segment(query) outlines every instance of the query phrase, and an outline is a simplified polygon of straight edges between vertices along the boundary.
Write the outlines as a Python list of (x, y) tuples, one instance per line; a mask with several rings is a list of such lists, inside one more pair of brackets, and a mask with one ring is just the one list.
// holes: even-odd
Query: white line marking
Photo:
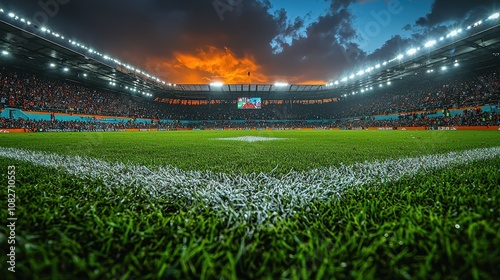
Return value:
[(413, 176), (480, 160), (490, 159), (500, 155), (500, 147), (486, 148), (409, 158), (368, 162), (345, 166), (320, 168), (301, 172), (294, 171), (281, 175), (269, 173), (230, 175), (205, 171), (186, 171), (170, 166), (164, 166), (151, 169), (137, 164), (111, 163), (96, 159), (77, 156), (71, 156), (17, 149), (0, 147), (0, 156), (16, 160), (28, 162), (41, 166), (59, 169), (82, 179), (101, 180), (106, 187), (132, 188), (142, 186), (144, 190), (154, 197), (161, 196), (171, 200), (186, 198), (193, 203), (203, 203), (217, 211), (223, 212), (229, 226), (242, 222), (249, 222), (259, 224), (288, 217), (300, 210), (307, 210), (313, 202), (338, 197), (345, 188), (396, 181), (404, 176)]
[(249, 142), (253, 142), (270, 141), (287, 140), (290, 138), (280, 138), (266, 137), (246, 136), (240, 136), (242, 137), (224, 138), (214, 138), (211, 140), (228, 141), (232, 141)]

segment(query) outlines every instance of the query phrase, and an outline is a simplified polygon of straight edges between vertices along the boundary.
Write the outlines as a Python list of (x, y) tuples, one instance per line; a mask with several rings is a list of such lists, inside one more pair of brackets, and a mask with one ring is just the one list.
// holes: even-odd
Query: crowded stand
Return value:
[[(234, 102), (228, 101), (217, 104), (195, 105), (168, 104), (142, 98), (126, 93), (122, 93), (93, 88), (79, 84), (51, 79), (27, 71), (16, 69), (0, 68), (0, 108), (16, 108), (27, 112), (34, 111), (55, 113), (56, 117), (50, 120), (39, 121), (24, 119), (0, 118), (0, 129), (20, 128), (32, 131), (112, 131), (128, 129), (219, 129), (223, 128), (246, 129), (288, 129), (300, 127), (349, 129), (368, 127), (408, 127), (415, 126), (432, 128), (442, 126), (500, 126), (499, 113), (470, 109), (486, 105), (496, 106), (500, 105), (500, 70), (496, 69), (478, 74), (467, 74), (453, 77), (437, 78), (406, 87), (387, 87), (364, 94), (342, 98), (339, 102), (331, 102), (323, 104), (298, 104), (291, 102), (264, 105), (258, 110), (242, 110), (237, 108)], [(93, 116), (112, 116), (130, 118), (127, 122), (116, 123), (104, 122), (94, 117), (75, 121), (63, 121), (56, 118), (61, 113), (73, 115), (79, 114)], [(395, 115), (400, 115), (398, 119), (378, 120), (374, 116)], [(459, 114), (450, 115), (448, 109), (470, 108)], [(151, 122), (135, 122), (136, 118), (151, 119)], [(432, 116), (438, 111), (444, 114)]]

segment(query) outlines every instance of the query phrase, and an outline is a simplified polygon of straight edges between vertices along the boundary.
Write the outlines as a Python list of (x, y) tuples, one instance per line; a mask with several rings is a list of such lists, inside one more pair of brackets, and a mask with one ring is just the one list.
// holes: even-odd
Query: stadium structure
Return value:
[[(446, 75), (455, 75), (459, 73), (476, 71), (496, 67), (500, 60), (498, 49), (500, 42), (498, 35), (500, 28), (496, 13), (484, 20), (463, 28), (459, 28), (439, 38), (433, 39), (411, 48), (394, 58), (372, 65), (363, 65), (335, 81), (322, 85), (297, 85), (280, 82), (273, 84), (174, 84), (163, 81), (156, 77), (117, 59), (99, 52), (81, 42), (73, 40), (45, 27), (34, 25), (20, 16), (5, 11), (0, 14), (2, 35), (0, 47), (4, 53), (3, 64), (14, 63), (42, 73), (46, 73), (61, 78), (62, 69), (68, 71), (64, 78), (112, 90), (114, 88), (125, 92), (129, 90), (133, 93), (163, 98), (198, 99), (206, 100), (211, 98), (232, 99), (243, 95), (260, 96), (265, 99), (318, 99), (339, 98), (379, 88), (391, 82), (394, 87), (408, 85), (423, 78), (430, 79), (446, 68), (451, 69)], [(434, 75), (427, 75), (431, 71), (435, 71)], [(12, 57), (6, 59), (7, 54)]]
[(421, 43), (383, 61), (362, 65), (323, 85), (290, 84), (283, 80), (272, 84), (174, 84), (47, 26), (37, 26), (25, 17), (0, 8), (0, 180), (7, 185), (2, 191), (2, 220), (0, 268), (6, 279), (408, 279), (499, 279), (500, 245), (499, 173), (500, 159), (500, 15), (497, 11), (482, 20)]

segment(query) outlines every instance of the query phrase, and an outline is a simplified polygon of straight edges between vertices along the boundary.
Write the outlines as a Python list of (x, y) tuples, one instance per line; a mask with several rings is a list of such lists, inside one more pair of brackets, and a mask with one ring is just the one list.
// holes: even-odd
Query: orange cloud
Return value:
[[(154, 59), (149, 61), (147, 67), (169, 82), (183, 84), (205, 84), (215, 81), (219, 81), (228, 84), (236, 84), (240, 83), (245, 84), (270, 83), (269, 78), (261, 72), (261, 68), (252, 56), (238, 57), (228, 48), (221, 49), (212, 46), (202, 49), (200, 49), (195, 53), (176, 52), (173, 59), (167, 60)], [(247, 75), (250, 71), (250, 76)]]

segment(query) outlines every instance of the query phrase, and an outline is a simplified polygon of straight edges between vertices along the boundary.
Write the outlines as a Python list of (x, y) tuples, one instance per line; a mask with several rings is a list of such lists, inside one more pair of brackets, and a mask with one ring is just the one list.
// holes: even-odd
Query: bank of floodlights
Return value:
[[(67, 42), (77, 51), (81, 49), (88, 53), (99, 57), (107, 61), (111, 61), (132, 71), (138, 68), (120, 62), (120, 61), (109, 56), (101, 53), (93, 48), (91, 48), (82, 43), (75, 40), (69, 39)], [(30, 26), (32, 23), (28, 20), (12, 12), (7, 11), (0, 7), (0, 15), (5, 14), (7, 18), (14, 21), (18, 21), (26, 25)], [(47, 37), (52, 37), (53, 40), (64, 40), (66, 41), (66, 37), (61, 34), (54, 31), (45, 26), (43, 26), (38, 29)], [(161, 84), (167, 85), (167, 83), (158, 78), (139, 70), (137, 73), (143, 75), (149, 79)]]
[[(437, 45), (441, 42), (449, 39), (449, 40), (457, 38), (463, 35), (468, 31), (473, 29), (481, 25), (485, 22), (490, 22), (498, 20), (500, 17), (500, 12), (495, 12), (485, 19), (476, 22), (465, 29), (459, 28), (452, 30), (447, 34), (436, 39), (430, 39), (424, 43), (422, 47), (428, 49), (428, 50)], [(379, 69), (383, 66), (386, 66), (391, 63), (398, 63), (402, 61), (405, 57), (411, 57), (415, 55), (420, 51), (420, 47), (409, 48), (405, 53), (407, 55), (399, 54), (391, 60), (385, 61), (381, 64), (378, 64), (374, 67), (366, 68), (367, 70), (362, 70), (350, 75), (343, 78), (339, 81), (346, 83), (350, 80), (354, 80), (355, 76), (362, 76), (370, 73), (374, 69)], [(456, 67), (460, 65), (456, 62), (454, 65)], [(428, 70), (428, 73), (434, 72)], [(335, 85), (339, 85), (336, 82)], [(367, 71), (368, 69), (372, 70)]]

